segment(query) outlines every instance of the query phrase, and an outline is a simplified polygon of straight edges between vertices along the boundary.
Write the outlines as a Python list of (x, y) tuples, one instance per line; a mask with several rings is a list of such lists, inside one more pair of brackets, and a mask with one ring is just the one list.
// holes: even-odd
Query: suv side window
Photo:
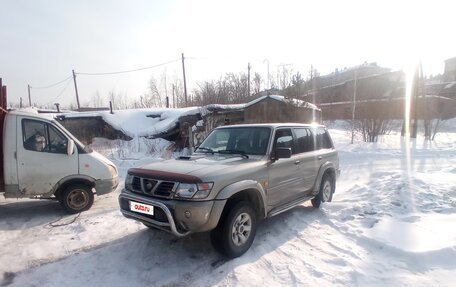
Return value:
[(59, 131), (52, 126), (46, 123), (34, 120), (22, 119), (23, 145), (26, 150), (41, 152), (59, 153), (64, 154), (66, 153), (67, 145), (68, 141), (66, 137), (62, 135)]
[(313, 130), (316, 140), (316, 149), (329, 149), (333, 148), (332, 142), (331, 141), (327, 132), (324, 128), (318, 128), (315, 130)]
[(308, 128), (295, 128), (294, 131), (296, 136), (297, 144), (296, 149), (296, 153), (300, 153), (307, 152), (315, 150), (315, 143), (310, 129)]
[(294, 145), (293, 136), (291, 129), (287, 128), (288, 129), (280, 129), (276, 130), (275, 136), (274, 139), (274, 148), (282, 147), (291, 148), (292, 152), (292, 154), (296, 154), (296, 149)]

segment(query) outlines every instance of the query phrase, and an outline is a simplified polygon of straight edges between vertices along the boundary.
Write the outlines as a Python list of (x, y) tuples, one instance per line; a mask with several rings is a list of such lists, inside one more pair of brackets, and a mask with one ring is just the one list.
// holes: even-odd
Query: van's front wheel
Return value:
[(88, 210), (93, 205), (94, 199), (94, 195), (91, 188), (88, 186), (80, 184), (76, 184), (68, 187), (60, 193), (58, 197), (61, 205), (64, 210), (68, 213), (72, 214), (77, 213)]

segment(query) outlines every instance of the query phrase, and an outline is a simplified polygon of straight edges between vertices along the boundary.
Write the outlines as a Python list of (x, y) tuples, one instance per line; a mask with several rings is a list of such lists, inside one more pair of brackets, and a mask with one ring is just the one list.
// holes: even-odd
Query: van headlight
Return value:
[(184, 183), (179, 183), (175, 193), (177, 197), (186, 198), (202, 199), (207, 198), (213, 186), (213, 182), (209, 182), (207, 183), (200, 183), (196, 184)]
[(112, 177), (116, 177), (118, 176), (118, 172), (116, 167), (112, 165), (108, 164), (108, 169)]

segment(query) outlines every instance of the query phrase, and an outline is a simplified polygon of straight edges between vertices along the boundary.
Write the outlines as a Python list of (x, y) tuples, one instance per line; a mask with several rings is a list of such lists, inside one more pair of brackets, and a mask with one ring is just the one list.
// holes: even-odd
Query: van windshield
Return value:
[(197, 149), (196, 152), (209, 153), (235, 153), (233, 152), (255, 155), (265, 155), (268, 147), (271, 132), (271, 128), (267, 127), (230, 127), (228, 128), (220, 128), (213, 131), (203, 142)]
[(57, 121), (56, 120), (52, 120), (53, 124), (54, 124), (59, 127), (59, 129), (63, 132), (75, 142), (76, 146), (78, 146), (78, 150), (80, 148), (84, 150), (87, 153), (92, 153), (93, 151), (93, 150), (90, 146), (86, 146), (75, 137), (67, 130)]

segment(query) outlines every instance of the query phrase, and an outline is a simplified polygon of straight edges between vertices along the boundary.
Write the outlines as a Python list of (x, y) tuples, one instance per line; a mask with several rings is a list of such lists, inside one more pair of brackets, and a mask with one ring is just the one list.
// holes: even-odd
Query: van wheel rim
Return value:
[(323, 188), (323, 198), (325, 202), (328, 201), (329, 201), (332, 191), (331, 188), (331, 183), (329, 181), (325, 181)]
[(246, 243), (250, 237), (252, 225), (252, 221), (251, 216), (247, 213), (240, 213), (236, 218), (233, 225), (232, 230), (232, 239), (233, 243), (237, 246), (240, 246)]
[(68, 196), (68, 200), (67, 201), (69, 206), (73, 209), (78, 210), (84, 208), (87, 204), (88, 200), (88, 196), (85, 191), (80, 189), (76, 189), (76, 190), (71, 191)]

